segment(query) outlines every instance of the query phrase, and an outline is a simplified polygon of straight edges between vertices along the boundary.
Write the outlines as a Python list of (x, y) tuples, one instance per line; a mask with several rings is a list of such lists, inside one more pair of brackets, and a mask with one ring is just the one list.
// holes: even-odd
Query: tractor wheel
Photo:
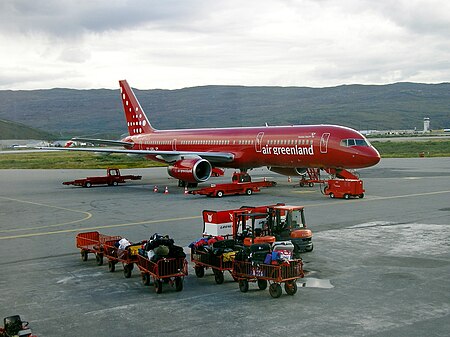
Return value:
[(154, 287), (155, 291), (157, 294), (161, 294), (162, 292), (162, 284), (161, 280), (159, 280), (155, 279), (154, 283)]
[(269, 287), (269, 291), (270, 295), (274, 298), (278, 298), (280, 297), (282, 293), (282, 289), (280, 284), (276, 283), (272, 283)]
[(364, 193), (363, 193), (359, 195), (360, 200), (361, 199), (364, 198)]
[(175, 280), (175, 290), (178, 292), (183, 290), (183, 279), (180, 277), (176, 277)]
[(204, 276), (205, 272), (205, 271), (204, 267), (200, 266), (196, 266), (195, 268), (194, 266), (195, 273), (198, 278), (202, 278)]
[(221, 198), (223, 197), (224, 193), (223, 191), (217, 191), (216, 196), (216, 197)]
[(247, 189), (246, 191), (246, 195), (252, 195), (253, 193), (252, 189)]
[(132, 273), (133, 268), (133, 264), (124, 264), (124, 268), (123, 269), (125, 278), (130, 278)]
[(298, 288), (295, 280), (293, 280), (285, 282), (285, 285), (284, 285), (286, 293), (289, 295), (293, 295), (297, 292), (297, 288)]
[(114, 272), (115, 270), (115, 262), (113, 261), (109, 261), (108, 264), (108, 268), (110, 272)]
[(97, 265), (101, 266), (102, 264), (103, 266), (103, 254), (101, 253), (97, 253), (96, 255), (96, 259)]
[(117, 181), (113, 181), (112, 185), (114, 186), (118, 186), (118, 182)]
[(216, 270), (214, 272), (215, 280), (217, 284), (223, 284), (224, 280), (224, 275), (222, 271)]
[(239, 287), (240, 291), (245, 293), (246, 292), (248, 291), (249, 287), (249, 285), (248, 280), (244, 279), (245, 280), (240, 280), (239, 283)]
[(267, 280), (259, 279), (257, 281), (258, 286), (260, 290), (264, 290), (266, 289), (268, 284)]
[(141, 275), (142, 283), (144, 286), (148, 286), (150, 283), (150, 274), (146, 273), (142, 273)]
[(85, 250), (81, 250), (81, 258), (83, 262), (84, 260), (84, 262), (88, 260), (88, 252)]
[(351, 197), (350, 196), (349, 194), (344, 194), (343, 198), (347, 200)]
[(333, 198), (331, 199), (335, 198), (334, 192), (333, 194), (332, 192), (329, 194), (330, 198)]
[(305, 249), (307, 253), (308, 252), (312, 252), (313, 250), (313, 245), (310, 246), (312, 247)]

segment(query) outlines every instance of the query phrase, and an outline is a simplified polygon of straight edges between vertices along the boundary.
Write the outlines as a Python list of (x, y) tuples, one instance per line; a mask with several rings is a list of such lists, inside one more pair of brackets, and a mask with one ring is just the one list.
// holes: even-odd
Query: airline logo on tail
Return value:
[(154, 130), (148, 120), (148, 119), (130, 87), (126, 81), (119, 81), (122, 101), (127, 123), (128, 131), (131, 136), (146, 133), (150, 133), (154, 131)]

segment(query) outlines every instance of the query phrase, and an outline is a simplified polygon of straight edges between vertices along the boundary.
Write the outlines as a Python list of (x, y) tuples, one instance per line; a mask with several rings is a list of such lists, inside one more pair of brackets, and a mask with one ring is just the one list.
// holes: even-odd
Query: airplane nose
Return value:
[(369, 152), (366, 157), (367, 159), (368, 166), (373, 166), (377, 164), (381, 159), (381, 157), (377, 149), (373, 147), (370, 147), (368, 152)]

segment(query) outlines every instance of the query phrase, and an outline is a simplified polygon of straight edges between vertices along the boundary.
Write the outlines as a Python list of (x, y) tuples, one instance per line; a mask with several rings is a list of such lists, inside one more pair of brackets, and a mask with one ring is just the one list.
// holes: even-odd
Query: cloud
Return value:
[[(173, 88), (211, 84), (328, 86), (348, 83), (388, 83), (394, 81), (418, 81), (437, 82), (448, 81), (450, 56), (449, 33), (450, 4), (443, 0), (378, 0), (250, 0), (246, 1), (168, 0), (163, 1), (149, 0), (46, 1), (4, 0), (0, 3), (0, 43), (9, 51), (0, 55), (0, 87), (31, 88), (40, 82), (21, 82), (21, 70), (41, 77), (41, 88), (65, 85), (115, 88), (118, 78), (128, 78), (133, 85), (142, 88)], [(14, 75), (17, 69), (17, 80), (8, 82)]]

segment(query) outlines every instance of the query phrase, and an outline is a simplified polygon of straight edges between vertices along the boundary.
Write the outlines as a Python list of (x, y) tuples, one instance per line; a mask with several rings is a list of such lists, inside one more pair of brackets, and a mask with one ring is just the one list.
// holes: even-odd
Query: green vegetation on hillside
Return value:
[(423, 153), (425, 157), (450, 157), (450, 140), (415, 141), (387, 141), (383, 142), (371, 140), (372, 145), (379, 151), (382, 158), (402, 158), (419, 157), (419, 153)]
[(55, 136), (47, 132), (32, 128), (23, 124), (6, 120), (0, 120), (0, 139), (54, 139)]
[[(136, 95), (154, 127), (158, 129), (251, 126), (305, 124), (334, 124), (346, 126), (361, 130), (374, 130), (423, 129), (423, 117), (430, 117), (432, 130), (450, 127), (449, 113), (450, 83), (434, 84), (406, 83), (396, 83), (388, 85), (347, 85), (325, 88), (283, 87), (208, 86), (171, 90), (135, 90)], [(76, 136), (117, 139), (127, 131), (119, 90), (89, 90), (53, 89), (47, 90), (13, 91), (0, 90), (0, 119), (13, 120), (37, 128), (57, 133), (65, 138)]]

